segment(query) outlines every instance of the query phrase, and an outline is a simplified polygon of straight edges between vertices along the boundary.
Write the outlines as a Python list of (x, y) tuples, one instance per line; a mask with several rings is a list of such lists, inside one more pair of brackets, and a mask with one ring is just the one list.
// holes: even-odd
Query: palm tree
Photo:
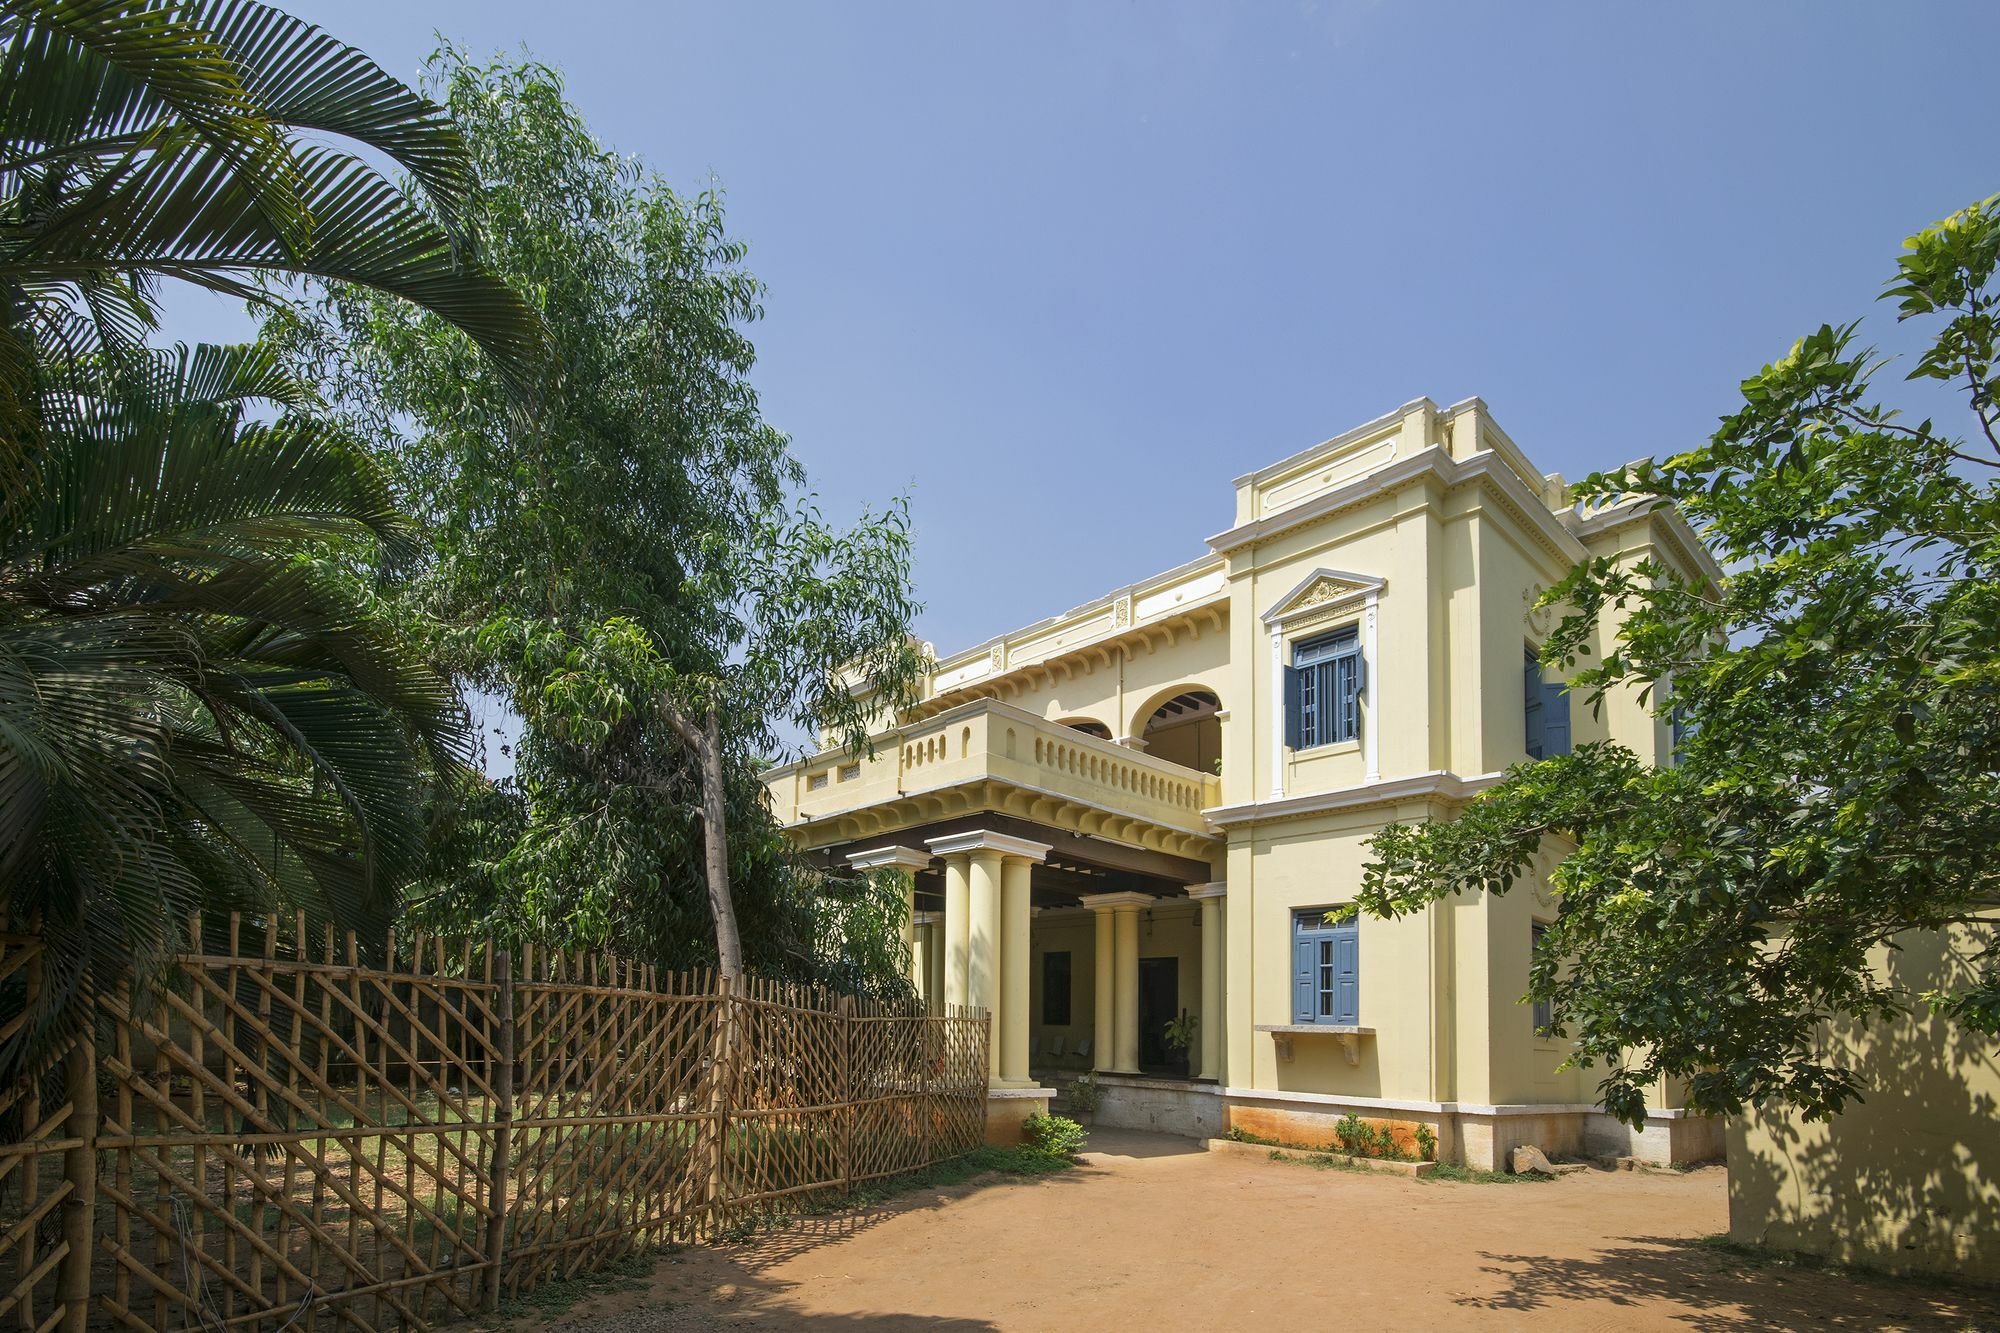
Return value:
[[(193, 905), (298, 906), (339, 925), (381, 921), (421, 848), (420, 793), (426, 772), (451, 778), (469, 745), (456, 695), (373, 611), (366, 573), (409, 537), (377, 461), (314, 415), (309, 397), (258, 348), (148, 348), (160, 283), (172, 278), (257, 300), (274, 277), (305, 276), (369, 285), (426, 306), (480, 345), (529, 404), (543, 349), (542, 328), (520, 299), (479, 264), (471, 244), (476, 185), (460, 140), (442, 111), (312, 25), (242, 0), (0, 0), (0, 919), (39, 923), (46, 952), (43, 1000), (0, 1051), (0, 1076), (77, 1028), (84, 997), (158, 961)], [(343, 138), (392, 158), (435, 206), (426, 213), (362, 159), (302, 136)]]

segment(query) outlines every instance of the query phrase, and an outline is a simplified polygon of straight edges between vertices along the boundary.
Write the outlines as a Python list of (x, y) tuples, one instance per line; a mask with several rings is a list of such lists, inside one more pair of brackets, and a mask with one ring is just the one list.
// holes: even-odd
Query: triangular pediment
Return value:
[(1386, 581), (1372, 576), (1340, 570), (1322, 568), (1316, 570), (1288, 593), (1262, 617), (1265, 622), (1275, 624), (1310, 611), (1381, 593)]

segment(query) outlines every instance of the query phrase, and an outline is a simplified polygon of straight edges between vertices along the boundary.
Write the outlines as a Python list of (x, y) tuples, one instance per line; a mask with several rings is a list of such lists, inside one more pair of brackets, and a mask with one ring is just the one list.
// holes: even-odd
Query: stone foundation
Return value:
[(1217, 1138), (1228, 1128), (1220, 1088), (1215, 1084), (1101, 1072), (1097, 1079), (1102, 1098), (1093, 1123), (1109, 1127), (1150, 1131), (1198, 1139)]
[(989, 1087), (985, 1131), (985, 1143), (995, 1146), (1016, 1146), (1023, 1142), (1022, 1124), (1031, 1116), (1046, 1113), (1055, 1094), (1053, 1088), (1031, 1086), (1027, 1087)]
[(1436, 1139), (1436, 1160), (1487, 1170), (1507, 1170), (1513, 1148), (1529, 1143), (1556, 1157), (1628, 1156), (1654, 1165), (1684, 1165), (1724, 1158), (1724, 1123), (1678, 1110), (1653, 1110), (1644, 1128), (1636, 1132), (1595, 1107), (1575, 1105), (1482, 1106), (1460, 1103), (1427, 1103), (1221, 1087), (1207, 1082), (1099, 1073), (1101, 1100), (1095, 1124), (1205, 1139), (1220, 1138), (1233, 1128), (1269, 1140), (1308, 1146), (1333, 1145), (1337, 1123), (1350, 1113), (1377, 1129), (1386, 1129), (1400, 1146), (1413, 1147), (1418, 1140), (1417, 1125), (1427, 1125)]

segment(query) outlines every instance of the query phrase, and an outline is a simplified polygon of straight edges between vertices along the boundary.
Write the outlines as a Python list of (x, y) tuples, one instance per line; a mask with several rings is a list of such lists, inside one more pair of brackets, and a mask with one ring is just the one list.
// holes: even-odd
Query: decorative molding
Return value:
[(1496, 500), (1522, 524), (1554, 562), (1566, 568), (1588, 557), (1584, 547), (1540, 497), (1498, 453), (1488, 448), (1461, 462), (1441, 446), (1433, 445), (1277, 514), (1247, 522), (1209, 537), (1209, 545), (1217, 554), (1228, 555), (1368, 503), (1404, 487), (1432, 479), (1451, 490), (1483, 480), (1491, 483)]
[(1053, 845), (986, 830), (976, 830), (924, 840), (935, 855), (942, 856), (985, 850), (1036, 862), (1042, 861)]
[(1268, 625), (1282, 626), (1309, 612), (1334, 608), (1348, 602), (1360, 602), (1371, 596), (1378, 596), (1386, 587), (1386, 581), (1378, 577), (1343, 570), (1321, 567), (1297, 584), (1260, 618)]
[(1099, 912), (1110, 911), (1122, 908), (1152, 908), (1160, 900), (1153, 895), (1135, 891), (1120, 891), (1096, 895), (1082, 896), (1079, 900), (1083, 906)]
[(1496, 773), (1466, 778), (1442, 769), (1308, 795), (1212, 808), (1203, 813), (1217, 828), (1315, 815), (1426, 798), (1458, 802), (1469, 800), (1500, 781), (1503, 775)]
[(1330, 1036), (1336, 1038), (1342, 1047), (1347, 1063), (1351, 1066), (1359, 1066), (1359, 1038), (1375, 1036), (1375, 1028), (1352, 1025), (1312, 1024), (1256, 1024), (1254, 1030), (1273, 1035), (1278, 1060), (1289, 1064), (1293, 1058), (1293, 1038), (1300, 1036)]
[(1226, 881), (1217, 881), (1198, 885), (1186, 886), (1187, 897), (1198, 900), (1213, 899), (1222, 899), (1226, 897), (1228, 887)]
[(846, 858), (853, 869), (865, 871), (892, 868), (914, 871), (928, 868), (933, 858), (933, 853), (921, 849), (896, 845), (848, 853)]
[(1546, 636), (1555, 621), (1555, 607), (1537, 605), (1548, 588), (1543, 582), (1536, 581), (1523, 591), (1524, 619), (1530, 630), (1538, 636)]
[(1440, 410), (1428, 396), (1419, 396), (1388, 413), (1343, 432), (1327, 440), (1234, 479), (1233, 486), (1260, 485), (1294, 471), (1305, 471), (1322, 459), (1396, 429), (1411, 413), (1428, 405), (1434, 413)]

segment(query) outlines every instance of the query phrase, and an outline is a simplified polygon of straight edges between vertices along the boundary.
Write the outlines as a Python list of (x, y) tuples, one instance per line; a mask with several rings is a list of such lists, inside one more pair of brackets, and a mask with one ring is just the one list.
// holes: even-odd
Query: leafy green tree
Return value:
[[(798, 495), (804, 478), (784, 436), (764, 422), (748, 374), (755, 355), (743, 328), (760, 314), (761, 292), (712, 192), (689, 198), (594, 139), (551, 70), (533, 63), (476, 63), (448, 47), (433, 58), (428, 78), (464, 132), (482, 185), (479, 218), (493, 263), (531, 298), (549, 328), (557, 367), (533, 420), (514, 411), (503, 381), (451, 327), (424, 312), (336, 283), (312, 309), (283, 313), (266, 326), (331, 402), (396, 461), (431, 539), (401, 603), (446, 670), (507, 702), (525, 722), (511, 782), (465, 795), (474, 814), (451, 825), (482, 846), (442, 872), (420, 909), (431, 922), (577, 946), (607, 943), (670, 967), (699, 963), (851, 983), (857, 970), (881, 980), (894, 975), (895, 921), (870, 885), (827, 880), (790, 857), (763, 804), (757, 761), (802, 727), (864, 746), (870, 719), (909, 700), (922, 660), (910, 641), (908, 516), (900, 503), (840, 531)], [(841, 948), (827, 940), (828, 903), (878, 903), (853, 913)]]
[[(1906, 376), (1963, 401), (1965, 433), (1895, 412), (1876, 389), (1889, 361), (1856, 344), (1856, 326), (1823, 327), (1743, 384), (1743, 403), (1701, 448), (1586, 479), (1577, 489), (1586, 503), (1643, 493), (1677, 506), (1722, 558), (1728, 577), (1712, 587), (1658, 564), (1583, 563), (1543, 601), (1573, 608), (1544, 649), (1544, 662), (1573, 664), (1587, 656), (1601, 610), (1625, 613), (1616, 641), (1572, 685), (1595, 704), (1612, 688), (1638, 689), (1685, 729), (1674, 766), (1654, 769), (1613, 744), (1518, 767), (1454, 821), (1387, 829), (1375, 839), (1361, 902), (1388, 917), (1464, 891), (1506, 892), (1544, 844), (1571, 848), (1552, 876), (1561, 911), (1533, 968), (1531, 996), (1550, 1001), (1582, 1064), (1603, 1067), (1606, 1107), (1636, 1124), (1648, 1085), (1662, 1074), (1689, 1080), (1691, 1106), (1720, 1114), (1771, 1101), (1825, 1117), (1863, 1091), (1854, 1072), (1814, 1046), (1823, 1021), (1879, 1019), (1922, 1003), (1981, 1033), (2000, 1032), (2000, 957), (1993, 944), (2000, 878), (2000, 414), (1995, 368), (2000, 199), (1985, 200), (1911, 237), (1886, 294), (1904, 320), (1932, 320), (1935, 331)], [(1913, 997), (1869, 965), (1869, 953), (1912, 931), (1948, 931), (1961, 948), (1963, 984)]]
[[(169, 279), (246, 295), (255, 279), (304, 274), (339, 278), (424, 304), (467, 334), (524, 403), (543, 349), (533, 314), (468, 250), (472, 168), (444, 114), (351, 49), (281, 13), (239, 0), (190, 5), (100, 0), (0, 0), (0, 566), (0, 916), (41, 929), (48, 951), (43, 1001), (0, 1052), (11, 1065), (80, 1021), (76, 997), (141, 972), (182, 936), (185, 911), (199, 903), (259, 907), (282, 903), (349, 926), (382, 921), (423, 853), (422, 774), (452, 771), (468, 750), (461, 708), (449, 684), (391, 631), (350, 569), (409, 543), (386, 473), (362, 447), (312, 414), (310, 397), (257, 348), (149, 349), (160, 285)], [(406, 168), (429, 203), (425, 210), (335, 141), (383, 152)]]

